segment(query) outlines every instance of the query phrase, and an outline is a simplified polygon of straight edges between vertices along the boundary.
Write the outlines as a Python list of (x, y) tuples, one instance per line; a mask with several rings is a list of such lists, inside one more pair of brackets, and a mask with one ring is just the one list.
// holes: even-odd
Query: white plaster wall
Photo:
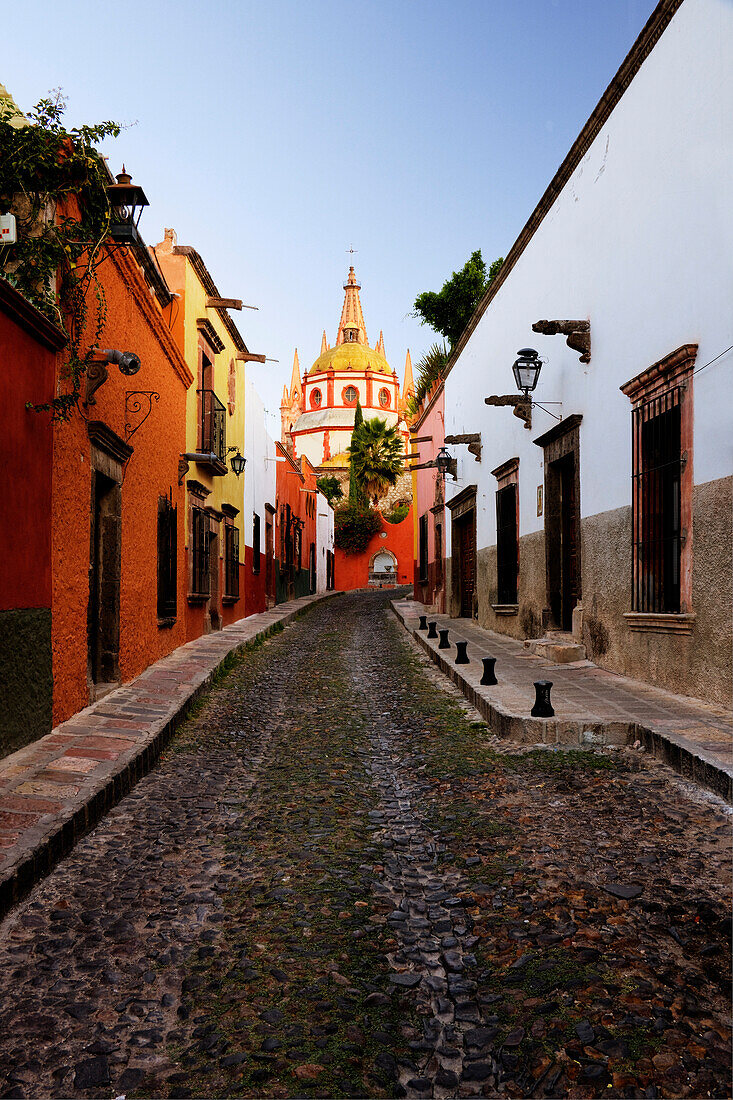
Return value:
[[(484, 454), (478, 464), (462, 445), (451, 448), (459, 459), (459, 483), (446, 479), (449, 498), (469, 484), (478, 484), (477, 546), (495, 544), (495, 480), (489, 472), (505, 460), (519, 455), (520, 535), (543, 529), (543, 518), (536, 515), (536, 488), (543, 483), (542, 451), (531, 442), (557, 422), (535, 407), (531, 432), (506, 408), (486, 407), (486, 395), (516, 393), (511, 367), (519, 347), (533, 346), (547, 359), (534, 397), (557, 415), (583, 414), (580, 436), (581, 514), (587, 516), (631, 504), (631, 405), (618, 387), (682, 344), (698, 342), (697, 367), (733, 344), (733, 218), (730, 211), (733, 174), (733, 4), (728, 0), (685, 0), (484, 314), (445, 383), (445, 434), (481, 431)], [(733, 351), (694, 376), (694, 480), (697, 485), (733, 472)], [(534, 320), (590, 318), (592, 345), (591, 364), (582, 365), (560, 335), (548, 337), (531, 332)]]
[[(247, 460), (244, 475), (244, 530), (245, 544), (251, 548), (253, 533), (253, 512), (260, 516), (260, 545), (263, 555), (265, 551), (265, 503), (275, 504), (276, 482), (275, 444), (267, 432), (264, 406), (251, 379), (245, 378), (245, 432), (244, 455)], [(242, 561), (245, 555), (240, 551)]]
[(334, 546), (334, 511), (323, 494), (319, 492), (316, 499), (317, 507), (316, 577), (316, 589), (318, 593), (326, 591), (327, 585), (327, 550), (333, 552)]

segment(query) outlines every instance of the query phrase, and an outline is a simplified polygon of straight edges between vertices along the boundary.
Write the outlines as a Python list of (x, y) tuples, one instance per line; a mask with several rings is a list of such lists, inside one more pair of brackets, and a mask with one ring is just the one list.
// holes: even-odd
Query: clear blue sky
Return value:
[[(70, 123), (111, 119), (132, 125), (103, 149), (114, 172), (124, 163), (152, 202), (140, 226), (149, 245), (158, 242), (166, 225), (201, 253), (222, 293), (260, 307), (234, 316), (249, 347), (281, 361), (249, 368), (270, 411), (276, 412), (297, 345), (303, 369), (319, 355), (322, 328), (334, 342), (352, 243), (370, 344), (384, 331), (387, 356), (401, 376), (407, 346), (415, 362), (435, 337), (408, 315), (417, 292), (438, 288), (479, 247), (488, 263), (507, 251), (656, 4), (651, 0), (234, 0), (102, 3), (97, 0), (27, 0), (3, 11), (3, 50), (0, 78), (24, 110), (57, 86), (68, 96)], [(269, 428), (279, 433), (279, 415)]]

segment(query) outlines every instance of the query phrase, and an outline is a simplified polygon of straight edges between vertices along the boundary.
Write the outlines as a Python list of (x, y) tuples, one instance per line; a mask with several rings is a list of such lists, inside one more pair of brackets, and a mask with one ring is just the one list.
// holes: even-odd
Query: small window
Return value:
[(312, 407), (317, 408), (321, 406), (322, 400), (322, 393), (320, 389), (315, 389), (311, 392), (310, 401)]
[(239, 595), (239, 530), (232, 524), (227, 523), (225, 527), (225, 590), (224, 595), (229, 598), (237, 599)]
[(346, 387), (343, 393), (343, 398), (346, 404), (355, 404), (358, 397), (358, 392), (355, 387), (350, 385)]
[(261, 543), (260, 528), (260, 517), (257, 513), (253, 513), (253, 557), (252, 570), (254, 574), (259, 574), (260, 570)]
[(381, 406), (386, 408), (390, 406), (391, 401), (389, 392), (386, 388), (382, 388), (379, 392), (379, 402)]
[(177, 509), (167, 497), (160, 497), (158, 509), (157, 556), (158, 566), (157, 589), (157, 615), (159, 619), (175, 619), (177, 615)]
[(633, 608), (637, 612), (680, 613), (681, 540), (681, 444), (680, 387), (676, 387), (634, 409), (634, 474), (633, 513), (635, 550)]

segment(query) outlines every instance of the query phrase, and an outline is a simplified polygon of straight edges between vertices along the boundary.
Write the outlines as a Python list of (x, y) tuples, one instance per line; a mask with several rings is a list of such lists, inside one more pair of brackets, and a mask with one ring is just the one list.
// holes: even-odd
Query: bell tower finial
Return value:
[(337, 346), (347, 342), (354, 342), (368, 346), (367, 336), (359, 294), (361, 288), (352, 265), (349, 269), (347, 280), (344, 286), (345, 295), (336, 343)]

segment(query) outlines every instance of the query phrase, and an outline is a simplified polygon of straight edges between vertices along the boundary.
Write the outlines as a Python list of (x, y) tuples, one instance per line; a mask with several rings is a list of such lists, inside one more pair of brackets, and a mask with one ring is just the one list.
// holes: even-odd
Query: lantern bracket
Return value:
[(533, 323), (532, 330), (540, 334), (549, 335), (561, 334), (566, 336), (566, 343), (571, 349), (580, 353), (579, 362), (587, 364), (591, 359), (591, 345), (590, 320), (541, 320)]

